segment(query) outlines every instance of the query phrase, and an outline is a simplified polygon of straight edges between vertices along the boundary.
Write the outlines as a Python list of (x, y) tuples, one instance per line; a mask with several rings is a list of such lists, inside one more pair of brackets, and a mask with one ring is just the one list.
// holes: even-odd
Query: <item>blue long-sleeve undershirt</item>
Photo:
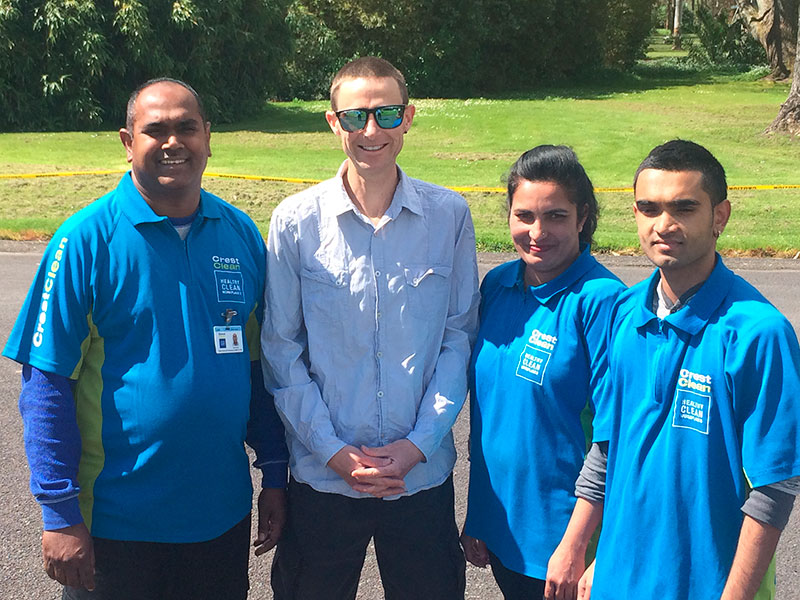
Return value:
[[(26, 364), (22, 370), (22, 388), (19, 400), (19, 407), (23, 422), (23, 433), (25, 449), (31, 471), (30, 488), (36, 500), (41, 506), (44, 529), (51, 530), (63, 528), (83, 522), (78, 503), (78, 469), (81, 453), (81, 440), (76, 418), (76, 411), (73, 390), (74, 382), (66, 377), (37, 369)], [(250, 417), (247, 430), (247, 444), (253, 448), (256, 454), (254, 465), (262, 471), (262, 488), (282, 488), (286, 486), (288, 456), (283, 425), (275, 409), (273, 400), (264, 387), (260, 362), (252, 362), (251, 367), (251, 382)]]
[(45, 530), (52, 530), (78, 524), (83, 521), (79, 508), (77, 476), (81, 450), (81, 439), (77, 423), (72, 381), (66, 377), (36, 369), (26, 364), (22, 370), (22, 388), (19, 400), (19, 407), (23, 421), (23, 433), (25, 449), (31, 471), (30, 488), (40, 506)]

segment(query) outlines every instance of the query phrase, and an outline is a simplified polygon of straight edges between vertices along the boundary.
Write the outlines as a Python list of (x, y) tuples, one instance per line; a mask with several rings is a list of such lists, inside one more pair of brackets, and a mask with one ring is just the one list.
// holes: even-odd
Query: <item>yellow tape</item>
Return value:
[(89, 175), (121, 174), (128, 171), (123, 169), (119, 169), (117, 170), (87, 171), (77, 172), (47, 172), (39, 173), (17, 174), (0, 174), (0, 179), (25, 178), (58, 177)]
[[(251, 175), (205, 172), (205, 176), (221, 178), (304, 184), (317, 184), (322, 180), (312, 179)], [(0, 179), (25, 178), (58, 177), (93, 175), (121, 174), (128, 171), (124, 169), (114, 170), (81, 171), (71, 172), (51, 172), (20, 174), (0, 174)], [(800, 189), (800, 184), (770, 184), (766, 185), (729, 185), (728, 190), (767, 190)], [(479, 193), (505, 193), (507, 188), (497, 187), (486, 187), (476, 186), (468, 187), (446, 186), (455, 192)], [(633, 193), (633, 187), (598, 187), (593, 190), (598, 193), (614, 192), (619, 193)]]
[(223, 178), (241, 179), (263, 181), (278, 182), (295, 183), (316, 184), (321, 182), (321, 180), (279, 177), (251, 175), (227, 174), (221, 173), (205, 172), (204, 176)]

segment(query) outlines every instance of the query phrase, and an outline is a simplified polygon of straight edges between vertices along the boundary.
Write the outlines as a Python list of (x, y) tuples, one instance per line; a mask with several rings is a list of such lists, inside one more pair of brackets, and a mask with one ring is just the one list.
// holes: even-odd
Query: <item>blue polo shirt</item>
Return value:
[(581, 416), (585, 408), (594, 413), (596, 398), (601, 397), (603, 382), (601, 366), (608, 314), (623, 284), (592, 257), (586, 245), (577, 259), (563, 274), (540, 286), (528, 287), (523, 278), (525, 264), (519, 259), (492, 269), (482, 284), (481, 323), (470, 369), (471, 400), (470, 473), (468, 510), (464, 532), (484, 542), (508, 569), (544, 580), (549, 559), (562, 537), (575, 504), (574, 487), (587, 447)]
[[(116, 188), (66, 221), (51, 240), (4, 352), (10, 359), (73, 379), (81, 452), (78, 477), (81, 514), (93, 535), (104, 538), (164, 542), (195, 542), (214, 538), (232, 527), (250, 512), (252, 495), (248, 458), (244, 446), (251, 394), (251, 360), (258, 360), (258, 341), (265, 274), (265, 248), (257, 228), (242, 212), (203, 190), (198, 213), (186, 240), (182, 240), (167, 218), (155, 214), (139, 193), (127, 173)], [(213, 328), (226, 326), (226, 310), (237, 339), (228, 332), (227, 345), (241, 345), (243, 351), (218, 353), (220, 334)]]
[(790, 323), (753, 287), (725, 267), (719, 255), (713, 272), (685, 307), (661, 320), (650, 310), (659, 272), (621, 296), (612, 317), (608, 357), (614, 393), (609, 403), (610, 417), (602, 430), (595, 429), (595, 440), (610, 439), (603, 528), (599, 542), (592, 594), (594, 600), (657, 598), (668, 600), (702, 600), (720, 597), (732, 563), (743, 518), (741, 510), (749, 485), (756, 488), (800, 475), (800, 348)]

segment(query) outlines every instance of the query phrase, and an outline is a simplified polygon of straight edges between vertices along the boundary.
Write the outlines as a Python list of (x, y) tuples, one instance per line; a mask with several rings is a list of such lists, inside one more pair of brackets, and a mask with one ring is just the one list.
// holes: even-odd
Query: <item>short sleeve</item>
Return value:
[(753, 487), (760, 487), (800, 475), (800, 348), (795, 334), (789, 322), (779, 315), (761, 320), (756, 331), (742, 332), (729, 352), (730, 358), (725, 368), (734, 396), (734, 408), (738, 426), (741, 430), (742, 461), (745, 473)]
[(590, 396), (589, 401), (594, 412), (592, 424), (592, 442), (608, 441), (613, 417), (612, 413), (614, 406), (613, 386), (608, 363), (608, 351), (611, 314), (617, 297), (625, 288), (621, 281), (603, 280), (603, 293), (592, 301), (591, 306), (584, 319), (584, 337), (590, 365)]
[(64, 227), (56, 233), (45, 251), (36, 275), (5, 348), (3, 354), (19, 363), (28, 364), (41, 370), (72, 378), (81, 360), (83, 343), (88, 338), (91, 318), (90, 279), (92, 252), (85, 258), (81, 248), (81, 240), (70, 236)]

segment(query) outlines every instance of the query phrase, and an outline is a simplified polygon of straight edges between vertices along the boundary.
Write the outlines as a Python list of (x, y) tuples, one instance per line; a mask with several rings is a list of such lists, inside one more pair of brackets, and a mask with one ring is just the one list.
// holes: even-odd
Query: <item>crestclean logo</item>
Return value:
[(701, 393), (711, 393), (711, 376), (694, 373), (686, 369), (681, 369), (679, 374), (678, 387), (687, 389), (691, 389)]
[(707, 435), (709, 430), (709, 420), (712, 398), (712, 376), (695, 373), (685, 368), (680, 370), (675, 397), (673, 421), (673, 427), (693, 430)]
[(557, 340), (556, 336), (546, 334), (534, 328), (529, 338), (528, 343), (532, 345), (537, 346), (550, 351), (554, 350)]
[(239, 259), (235, 257), (224, 257), (215, 255), (212, 257), (213, 267), (215, 270), (232, 271), (240, 271), (241, 267)]
[(520, 356), (516, 372), (517, 377), (522, 378), (542, 386), (545, 371), (557, 343), (557, 337), (534, 329), (531, 334)]
[(68, 238), (63, 237), (60, 241), (53, 260), (50, 264), (49, 269), (44, 281), (43, 292), (41, 297), (40, 312), (37, 321), (36, 329), (33, 335), (32, 342), (35, 347), (39, 347), (43, 344), (44, 324), (46, 323), (48, 310), (50, 305), (51, 293), (54, 286), (55, 279), (60, 268), (60, 264), (63, 257)]

